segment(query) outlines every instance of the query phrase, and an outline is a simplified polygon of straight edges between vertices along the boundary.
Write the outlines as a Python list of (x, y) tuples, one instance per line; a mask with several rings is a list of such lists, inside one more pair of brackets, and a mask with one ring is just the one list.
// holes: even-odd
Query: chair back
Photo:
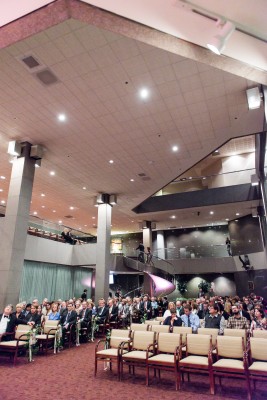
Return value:
[(233, 358), (242, 359), (245, 347), (244, 346), (244, 339), (243, 337), (231, 336), (217, 336), (217, 346), (216, 344), (217, 351), (217, 355), (221, 357), (228, 358)]
[(149, 325), (149, 330), (155, 332), (159, 332), (168, 333), (170, 328), (170, 326), (168, 325)]
[(145, 324), (132, 323), (130, 327), (131, 331), (146, 331), (148, 330), (148, 326), (149, 325)]
[(29, 339), (28, 334), (32, 329), (32, 326), (26, 325), (24, 325), (20, 324), (19, 326), (18, 324), (15, 334), (15, 339), (18, 339), (23, 341), (27, 341)]
[(242, 337), (244, 338), (244, 342), (246, 345), (247, 334), (247, 330), (243, 329), (233, 329), (225, 328), (224, 331), (224, 336), (231, 336), (238, 337)]
[(110, 343), (110, 347), (113, 348), (118, 348), (121, 342), (126, 341), (129, 339), (130, 335), (130, 330), (120, 329), (113, 329), (111, 330)]
[[(60, 321), (58, 320), (46, 320), (43, 329), (43, 333), (46, 334), (49, 332), (49, 334), (54, 335), (56, 332), (58, 325)], [(50, 330), (53, 329), (52, 331)]]
[(208, 356), (209, 352), (211, 349), (211, 337), (210, 335), (192, 334), (187, 334), (186, 339), (186, 353), (189, 354)]
[(152, 325), (160, 325), (161, 321), (153, 320), (147, 320), (146, 319), (145, 324)]
[(253, 337), (258, 338), (262, 338), (267, 339), (267, 330), (253, 330)]
[(173, 333), (174, 333), (182, 334), (182, 344), (185, 344), (186, 342), (186, 335), (188, 334), (192, 334), (192, 327), (175, 327), (174, 325), (173, 329)]
[(162, 317), (156, 317), (156, 321), (158, 321), (163, 322), (164, 320), (164, 318)]
[(133, 339), (132, 348), (137, 350), (141, 350), (145, 351), (150, 344), (154, 344), (155, 346), (155, 332), (147, 331), (134, 331), (133, 334)]
[(215, 348), (216, 344), (216, 340), (218, 335), (218, 329), (214, 328), (198, 328), (198, 334), (207, 335), (211, 335), (212, 337), (212, 344)]
[(250, 346), (251, 356), (253, 359), (267, 362), (267, 347), (266, 345), (267, 343), (265, 338), (259, 338), (251, 337), (250, 340)]
[(168, 353), (174, 353), (177, 347), (181, 346), (181, 336), (180, 334), (168, 333), (163, 333), (161, 332), (158, 334), (157, 349), (159, 352)]

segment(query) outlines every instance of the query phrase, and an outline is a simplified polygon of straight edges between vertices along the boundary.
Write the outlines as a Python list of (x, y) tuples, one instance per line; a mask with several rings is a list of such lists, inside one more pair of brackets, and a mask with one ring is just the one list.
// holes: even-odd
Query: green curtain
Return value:
[(34, 298), (38, 298), (40, 302), (45, 297), (50, 300), (67, 299), (74, 297), (80, 297), (84, 289), (87, 288), (87, 296), (91, 298), (91, 288), (92, 270), (88, 268), (77, 267), (31, 261), (24, 260), (24, 264), (20, 294), (20, 301), (26, 300), (24, 301), (31, 302)]

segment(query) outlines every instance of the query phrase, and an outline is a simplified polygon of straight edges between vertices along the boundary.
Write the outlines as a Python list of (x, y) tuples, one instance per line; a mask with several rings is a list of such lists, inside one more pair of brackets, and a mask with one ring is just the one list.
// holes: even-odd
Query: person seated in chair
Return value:
[(15, 329), (16, 325), (20, 323), (18, 319), (16, 317), (15, 313), (12, 314), (12, 307), (8, 305), (4, 308), (4, 312), (0, 314), (0, 341), (7, 341), (12, 340), (12, 335), (8, 335), (8, 333), (13, 333)]
[(172, 332), (174, 326), (182, 326), (182, 320), (181, 318), (177, 316), (176, 310), (175, 308), (171, 308), (170, 311), (171, 315), (167, 317), (164, 321), (163, 325), (169, 325), (170, 327), (170, 332)]
[(97, 323), (101, 324), (104, 323), (108, 316), (109, 310), (107, 306), (105, 305), (105, 301), (103, 298), (99, 300), (97, 309), (96, 310)]
[(67, 308), (67, 313), (64, 313), (61, 317), (60, 319), (60, 323), (62, 327), (62, 345), (64, 346), (65, 339), (66, 333), (70, 331), (72, 325), (76, 325), (77, 321), (77, 314), (75, 310), (74, 309), (73, 303), (68, 303)]
[(108, 302), (109, 310), (109, 321), (112, 322), (116, 321), (118, 317), (118, 306), (116, 305), (114, 300), (112, 299), (111, 298)]
[(39, 315), (37, 311), (38, 307), (32, 304), (31, 307), (30, 313), (24, 318), (24, 324), (26, 324), (32, 326), (36, 326), (41, 325), (41, 315)]
[(211, 328), (218, 329), (219, 334), (223, 334), (225, 323), (224, 317), (219, 313), (219, 306), (216, 304), (211, 304), (209, 308), (209, 314), (205, 316), (204, 321), (204, 328)]
[(66, 241), (64, 242), (68, 243), (72, 245), (76, 245), (78, 242), (78, 240), (74, 238), (71, 234), (71, 230), (70, 230), (66, 228), (65, 228), (61, 234), (61, 237)]
[(48, 320), (60, 320), (60, 318), (59, 305), (56, 303), (52, 303), (51, 309), (51, 313), (49, 313), (48, 318)]
[(92, 317), (92, 309), (87, 308), (87, 303), (88, 302), (84, 301), (82, 303), (82, 308), (78, 315), (79, 318), (81, 323), (81, 328), (85, 328), (87, 327), (89, 322), (91, 321)]

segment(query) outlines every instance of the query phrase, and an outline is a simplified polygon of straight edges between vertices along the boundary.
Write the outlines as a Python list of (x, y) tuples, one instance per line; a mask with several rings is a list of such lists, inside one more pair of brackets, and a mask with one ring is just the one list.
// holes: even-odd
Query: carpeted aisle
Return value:
[[(145, 387), (145, 373), (142, 369), (136, 370), (136, 379), (128, 375), (125, 370), (124, 381), (118, 382), (115, 372), (104, 371), (104, 363), (99, 363), (98, 377), (94, 378), (94, 353), (95, 343), (88, 343), (76, 348), (67, 349), (57, 355), (50, 351), (48, 356), (40, 355), (34, 357), (34, 362), (28, 364), (24, 358), (19, 358), (16, 367), (12, 365), (7, 357), (0, 357), (0, 400), (103, 400), (116, 400), (120, 399), (135, 400), (147, 399), (152, 400), (204, 400), (208, 399), (221, 400), (233, 399), (238, 400), (246, 400), (245, 382), (241, 381), (224, 380), (222, 389), (218, 388), (215, 396), (210, 396), (208, 381), (206, 377), (195, 376), (191, 375), (191, 382), (184, 384), (183, 390), (177, 393), (175, 390), (173, 376), (163, 373), (161, 382), (154, 381), (149, 388)], [(257, 400), (267, 399), (267, 384), (259, 383), (260, 391), (253, 398)]]

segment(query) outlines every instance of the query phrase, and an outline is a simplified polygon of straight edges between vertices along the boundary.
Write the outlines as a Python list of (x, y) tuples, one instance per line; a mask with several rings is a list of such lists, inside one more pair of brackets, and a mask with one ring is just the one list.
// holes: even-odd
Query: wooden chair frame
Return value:
[[(120, 369), (121, 357), (122, 351), (120, 351), (120, 347), (124, 342), (126, 347), (130, 341), (130, 331), (122, 330), (118, 329), (114, 329), (111, 331), (111, 335), (109, 339), (100, 339), (96, 345), (95, 350), (95, 366), (94, 377), (97, 373), (97, 365), (98, 361), (106, 362), (109, 363), (110, 370), (112, 370), (112, 363), (117, 362), (117, 376), (120, 381)], [(122, 336), (127, 334), (128, 334), (128, 341), (126, 336)], [(101, 344), (104, 349), (100, 350)], [(117, 341), (117, 347), (115, 345)]]

